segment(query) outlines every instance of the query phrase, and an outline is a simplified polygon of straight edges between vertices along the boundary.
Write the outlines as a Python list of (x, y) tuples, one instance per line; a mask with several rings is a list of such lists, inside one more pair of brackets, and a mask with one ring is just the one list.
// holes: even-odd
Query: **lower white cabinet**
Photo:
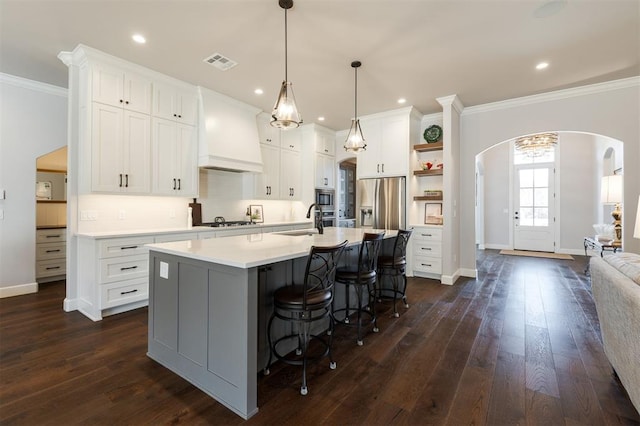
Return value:
[(64, 278), (66, 274), (66, 229), (40, 229), (36, 231), (36, 280), (39, 282), (50, 281)]
[(430, 278), (439, 278), (442, 273), (442, 229), (439, 227), (423, 227), (415, 226), (410, 240), (411, 245), (413, 272), (414, 276), (418, 276)]

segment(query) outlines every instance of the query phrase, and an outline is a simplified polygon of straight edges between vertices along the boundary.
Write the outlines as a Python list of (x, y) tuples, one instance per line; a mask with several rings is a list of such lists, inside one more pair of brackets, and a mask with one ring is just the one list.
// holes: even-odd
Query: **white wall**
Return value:
[(35, 280), (35, 245), (36, 205), (34, 193), (36, 178), (36, 158), (66, 145), (67, 141), (67, 93), (65, 89), (0, 73), (0, 190), (6, 190), (6, 199), (0, 201), (0, 209), (4, 211), (4, 220), (0, 220), (0, 297), (37, 291)]
[(483, 168), (483, 191), (484, 195), (481, 201), (484, 213), (484, 232), (483, 239), (485, 248), (496, 249), (506, 249), (511, 247), (509, 228), (512, 222), (509, 212), (510, 192), (509, 177), (509, 143), (501, 143), (479, 155)]
[(462, 268), (475, 270), (474, 192), (475, 188), (475, 158), (477, 154), (499, 142), (509, 140), (520, 135), (546, 131), (575, 131), (607, 136), (621, 141), (624, 145), (624, 167), (625, 202), (623, 209), (623, 242), (625, 251), (640, 253), (640, 240), (633, 238), (633, 221), (640, 191), (640, 129), (638, 117), (640, 117), (640, 77), (588, 86), (464, 109), (462, 114), (460, 164), (461, 191), (460, 198), (460, 239)]

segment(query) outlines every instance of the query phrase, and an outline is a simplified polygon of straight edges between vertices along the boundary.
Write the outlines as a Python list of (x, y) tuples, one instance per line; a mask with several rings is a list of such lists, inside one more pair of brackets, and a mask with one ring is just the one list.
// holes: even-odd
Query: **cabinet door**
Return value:
[(289, 129), (291, 130), (281, 131), (280, 137), (281, 143), (281, 147), (284, 149), (299, 152), (301, 151), (302, 141), (302, 132), (298, 129)]
[(151, 108), (152, 81), (138, 74), (127, 72), (124, 76), (124, 108), (146, 114), (150, 114)]
[(156, 117), (162, 118), (170, 120), (174, 120), (175, 106), (175, 88), (165, 83), (155, 82), (154, 85), (153, 95), (152, 114)]
[(301, 181), (302, 177), (301, 164), (301, 153), (293, 151), (283, 150), (281, 152), (281, 165), (282, 177), (280, 199), (295, 200), (301, 199)]
[(280, 148), (267, 145), (261, 145), (261, 150), (263, 162), (263, 173), (257, 174), (255, 182), (255, 197), (259, 199), (278, 199), (279, 195), (280, 181)]
[[(363, 178), (380, 177), (380, 161), (381, 125), (379, 120), (362, 120), (361, 123), (362, 130), (366, 145), (367, 145), (365, 150), (357, 154), (358, 158), (357, 177), (359, 179)], [(408, 155), (408, 152), (404, 154)]]
[(125, 175), (123, 185), (124, 191), (131, 193), (149, 193), (151, 188), (151, 170), (150, 165), (151, 149), (151, 129), (150, 116), (132, 111), (123, 111), (124, 122), (123, 159), (124, 165), (123, 170)]
[(380, 145), (381, 146), (379, 161), (381, 165), (381, 174), (385, 176), (394, 176), (405, 175), (409, 172), (408, 168), (409, 148), (408, 144), (409, 138), (409, 127), (408, 118), (404, 117), (393, 117), (383, 119), (381, 130), (381, 135), (382, 139)]
[(177, 138), (177, 131), (176, 124), (168, 120), (154, 119), (153, 124), (153, 194), (173, 195), (177, 186), (177, 181), (176, 170), (177, 146), (176, 142)]
[(195, 125), (198, 113), (197, 104), (197, 95), (193, 92), (178, 89), (176, 92), (176, 98), (175, 102), (176, 106), (177, 121), (184, 124)]
[(335, 158), (331, 156), (321, 155), (323, 154), (316, 154), (316, 175), (315, 184), (316, 188), (322, 188), (331, 189), (335, 187), (335, 176), (334, 178), (335, 170)]
[(259, 138), (261, 144), (270, 145), (278, 147), (280, 146), (280, 130), (270, 125), (271, 116), (265, 113), (260, 113), (256, 118), (258, 129)]
[(335, 154), (335, 135), (330, 133), (319, 130), (316, 135), (316, 152), (323, 154), (334, 156)]
[(93, 67), (92, 78), (92, 100), (98, 102), (114, 106), (123, 106), (124, 102), (124, 74), (122, 70), (101, 65), (97, 65)]
[(182, 196), (195, 196), (197, 193), (197, 185), (198, 173), (196, 151), (197, 147), (195, 138), (196, 134), (194, 126), (177, 124), (177, 138), (178, 154), (176, 158), (177, 163), (176, 168), (179, 181), (178, 190), (178, 194)]
[(120, 192), (124, 173), (123, 166), (123, 132), (122, 128), (123, 118), (123, 112), (121, 108), (99, 103), (93, 103), (92, 108), (91, 164), (91, 190), (97, 192)]

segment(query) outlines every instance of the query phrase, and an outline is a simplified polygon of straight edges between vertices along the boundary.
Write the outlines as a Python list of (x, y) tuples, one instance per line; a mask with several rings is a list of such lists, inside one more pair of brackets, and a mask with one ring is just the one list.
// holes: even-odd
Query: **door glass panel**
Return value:
[(538, 187), (548, 187), (548, 169), (544, 168), (540, 169), (535, 169), (533, 170), (534, 174), (534, 178), (535, 186)]
[(533, 190), (530, 188), (521, 188), (520, 191), (520, 206), (531, 206), (534, 204), (533, 195)]
[(534, 222), (533, 226), (548, 226), (549, 222), (548, 217), (548, 208), (534, 208)]
[(534, 193), (534, 203), (532, 203), (536, 206), (540, 206), (547, 207), (548, 205), (548, 188), (535, 188)]
[(534, 219), (533, 208), (521, 208), (520, 211), (520, 225), (525, 226), (533, 226), (534, 224)]
[(528, 187), (532, 187), (533, 185), (533, 170), (529, 169), (522, 169), (524, 170), (520, 170), (520, 186), (521, 188)]

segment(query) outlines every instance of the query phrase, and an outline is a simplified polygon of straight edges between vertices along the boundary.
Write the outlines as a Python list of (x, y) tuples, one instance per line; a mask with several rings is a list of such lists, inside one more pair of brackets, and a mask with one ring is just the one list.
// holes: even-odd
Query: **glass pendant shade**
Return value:
[(272, 113), (272, 119), (270, 123), (271, 126), (285, 130), (298, 127), (303, 121), (296, 105), (294, 93), (293, 92), (292, 83), (288, 81), (288, 71), (287, 24), (287, 10), (293, 7), (293, 0), (279, 0), (280, 7), (284, 9), (285, 13), (285, 77), (282, 83), (279, 94), (274, 106)]
[(348, 135), (343, 148), (348, 152), (357, 153), (366, 150), (366, 145), (358, 117), (357, 112), (357, 70), (361, 65), (361, 61), (354, 61), (350, 64), (354, 70), (355, 80), (354, 107), (354, 115)]
[(297, 108), (291, 82), (283, 81), (281, 87), (279, 94), (272, 113), (272, 120), (270, 124), (274, 127), (285, 129), (296, 128), (301, 124), (303, 120)]
[(366, 150), (366, 144), (363, 136), (362, 131), (360, 124), (359, 119), (352, 119), (350, 130), (344, 145), (345, 150), (351, 152), (360, 152)]

